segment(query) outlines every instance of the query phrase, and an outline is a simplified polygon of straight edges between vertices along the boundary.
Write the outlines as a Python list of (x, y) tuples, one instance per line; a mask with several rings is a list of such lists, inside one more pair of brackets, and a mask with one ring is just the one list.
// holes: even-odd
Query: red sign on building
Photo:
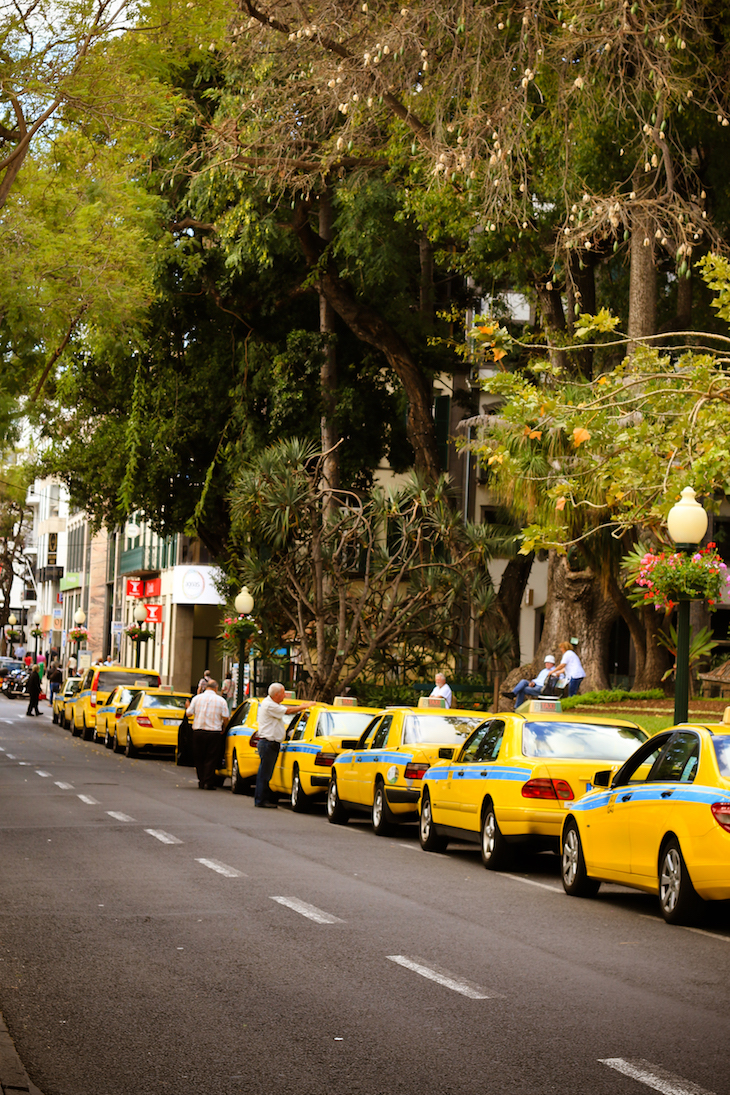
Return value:
[(161, 592), (161, 578), (156, 578), (154, 579), (145, 580), (144, 585), (144, 597), (155, 596), (160, 596)]
[(145, 607), (147, 614), (145, 623), (158, 623), (162, 622), (162, 604), (147, 604), (143, 607)]
[(139, 597), (143, 596), (143, 592), (144, 584), (142, 580), (137, 578), (129, 578), (126, 583), (126, 595), (129, 597)]

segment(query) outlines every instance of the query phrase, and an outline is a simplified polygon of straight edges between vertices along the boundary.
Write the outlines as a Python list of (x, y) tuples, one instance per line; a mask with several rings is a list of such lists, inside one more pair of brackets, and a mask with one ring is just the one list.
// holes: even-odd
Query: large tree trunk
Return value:
[[(320, 290), (319, 298), (320, 306), (320, 333), (326, 337), (323, 362), (320, 372), (320, 379), (322, 410), (321, 421), (321, 440), (322, 450), (325, 454), (323, 466), (323, 477), (325, 487), (333, 491), (339, 488), (339, 451), (336, 447), (338, 438), (335, 426), (335, 415), (337, 399), (337, 373), (336, 350), (334, 341), (335, 327), (335, 312), (325, 294)], [(328, 243), (333, 237), (333, 218), (331, 192), (326, 188), (320, 197), (319, 212), (319, 236)]]
[(527, 555), (517, 555), (509, 560), (501, 578), (497, 599), (501, 612), (509, 627), (512, 639), (514, 661), (519, 661), (520, 653), (520, 618), (522, 601), (531, 571), (534, 559), (534, 552)]
[(656, 334), (657, 292), (657, 278), (654, 260), (654, 225), (651, 218), (641, 202), (642, 197), (648, 197), (646, 191), (642, 192), (642, 176), (637, 173), (634, 177), (634, 185), (637, 196), (636, 206), (631, 225), (629, 303), (628, 334), (629, 338), (639, 338)]
[(408, 437), (414, 449), (416, 467), (434, 480), (439, 476), (440, 468), (432, 412), (432, 393), (431, 386), (401, 336), (378, 312), (366, 303), (358, 300), (349, 286), (342, 280), (331, 256), (323, 259), (325, 243), (311, 228), (307, 204), (300, 202), (295, 211), (293, 224), (309, 267), (318, 267), (318, 287), (336, 312), (358, 338), (379, 350), (385, 357), (402, 383), (409, 402), (408, 413)]

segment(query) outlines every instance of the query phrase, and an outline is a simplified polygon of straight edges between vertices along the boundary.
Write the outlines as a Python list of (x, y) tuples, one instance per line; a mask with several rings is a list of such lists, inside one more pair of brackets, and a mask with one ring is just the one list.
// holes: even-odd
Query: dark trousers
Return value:
[(268, 785), (274, 770), (280, 750), (280, 743), (262, 738), (258, 740), (257, 748), (260, 758), (260, 763), (257, 775), (255, 791), (255, 806), (261, 806), (269, 799), (269, 789)]
[(215, 774), (219, 761), (222, 737), (221, 733), (213, 731), (199, 730), (193, 730), (193, 755), (199, 782), (201, 786), (214, 786)]
[(30, 696), (28, 706), (27, 715), (40, 715), (39, 706), (39, 694), (35, 694), (34, 696)]

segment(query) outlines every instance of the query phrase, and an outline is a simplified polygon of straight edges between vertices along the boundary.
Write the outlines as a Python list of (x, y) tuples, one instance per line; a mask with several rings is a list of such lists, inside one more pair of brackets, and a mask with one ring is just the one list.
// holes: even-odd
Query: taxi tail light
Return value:
[(404, 777), (406, 779), (422, 779), (430, 766), (430, 764), (426, 762), (410, 762), (405, 766)]
[(115, 713), (115, 718), (119, 719), (122, 713), (122, 707), (118, 707)]
[(143, 716), (137, 716), (136, 721), (138, 726), (146, 727), (151, 728), (153, 724), (149, 717), (141, 715)]
[(337, 754), (319, 751), (315, 757), (314, 762), (315, 766), (332, 767), (336, 759)]
[(260, 739), (258, 733), (254, 732), (249, 739), (249, 743), (252, 748), (256, 748)]
[(96, 692), (92, 691), (90, 695), (90, 704), (92, 707), (96, 706), (97, 701), (97, 697)]
[(554, 780), (547, 778), (534, 778), (524, 784), (521, 791), (523, 797), (535, 799), (565, 800), (574, 798), (573, 790), (565, 780), (560, 779)]
[(711, 805), (711, 810), (715, 819), (722, 828), (730, 832), (730, 802), (718, 802)]

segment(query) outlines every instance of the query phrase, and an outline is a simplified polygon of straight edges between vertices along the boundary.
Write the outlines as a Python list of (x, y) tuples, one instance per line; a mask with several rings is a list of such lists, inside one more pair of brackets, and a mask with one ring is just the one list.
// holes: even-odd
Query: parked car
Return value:
[[(237, 794), (244, 793), (253, 786), (260, 760), (256, 746), (258, 739), (254, 737), (257, 725), (257, 713), (261, 699), (251, 698), (243, 701), (233, 712), (227, 727), (222, 765), (217, 771), (217, 777), (221, 783), (227, 778), (231, 778), (231, 790)], [(285, 693), (283, 704), (296, 705), (298, 702), (293, 693)]]
[(93, 740), (100, 741), (110, 750), (113, 746), (113, 738), (116, 728), (116, 722), (133, 698), (143, 687), (142, 685), (132, 686), (123, 684), (117, 686), (111, 694), (105, 704), (97, 709), (95, 729)]
[(138, 691), (116, 721), (113, 739), (114, 752), (124, 751), (127, 757), (136, 757), (142, 749), (174, 751), (177, 742), (179, 726), (186, 708), (186, 702), (192, 698), (191, 693), (174, 692), (165, 688), (143, 688)]
[(78, 694), (81, 682), (81, 678), (73, 677), (68, 677), (60, 690), (54, 695), (52, 705), (52, 722), (61, 725), (65, 725), (65, 704)]
[(130, 685), (139, 684), (143, 687), (152, 688), (160, 687), (160, 678), (158, 673), (133, 667), (111, 666), (97, 664), (89, 667), (84, 673), (78, 700), (74, 707), (73, 718), (73, 735), (82, 734), (85, 740), (92, 740), (95, 733), (96, 713), (107, 701), (112, 691), (119, 685)]
[(690, 923), (699, 915), (703, 901), (730, 899), (730, 723), (708, 725), (682, 724), (655, 735), (637, 749), (619, 769), (599, 771), (594, 777), (594, 788), (570, 806), (562, 828), (562, 878), (565, 891), (572, 896), (594, 896), (602, 881), (615, 882), (657, 895), (662, 916), (670, 924)]

